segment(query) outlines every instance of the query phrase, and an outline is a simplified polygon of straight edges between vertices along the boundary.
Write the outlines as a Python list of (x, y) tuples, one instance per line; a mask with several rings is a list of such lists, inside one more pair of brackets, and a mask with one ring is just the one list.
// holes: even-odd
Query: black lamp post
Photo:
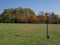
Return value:
[(48, 20), (46, 20), (46, 26), (47, 32), (46, 30), (47, 38), (48, 39), (49, 39), (48, 30)]
[(49, 39), (48, 30), (48, 13), (44, 14), (46, 15), (46, 29), (47, 39)]

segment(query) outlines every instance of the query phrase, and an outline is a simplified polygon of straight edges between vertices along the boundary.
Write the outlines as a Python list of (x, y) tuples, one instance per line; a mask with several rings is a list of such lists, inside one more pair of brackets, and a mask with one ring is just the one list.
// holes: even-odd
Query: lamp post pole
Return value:
[(47, 22), (46, 27), (47, 25), (47, 39), (49, 39), (48, 30), (48, 20), (46, 20)]
[(49, 39), (48, 30), (48, 13), (44, 14), (46, 15), (46, 29), (47, 39)]

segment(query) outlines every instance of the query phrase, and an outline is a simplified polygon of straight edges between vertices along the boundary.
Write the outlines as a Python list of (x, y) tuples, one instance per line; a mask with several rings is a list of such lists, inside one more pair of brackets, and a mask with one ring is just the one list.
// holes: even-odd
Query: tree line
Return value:
[(46, 23), (46, 19), (48, 22), (48, 23), (53, 24), (51, 23), (56, 24), (60, 23), (60, 19), (59, 15), (55, 14), (54, 12), (50, 13), (44, 12), (46, 13), (42, 12), (37, 15), (36, 15), (34, 11), (29, 8), (25, 8), (19, 7), (20, 8), (16, 8), (4, 9), (3, 11), (0, 15), (0, 23)]

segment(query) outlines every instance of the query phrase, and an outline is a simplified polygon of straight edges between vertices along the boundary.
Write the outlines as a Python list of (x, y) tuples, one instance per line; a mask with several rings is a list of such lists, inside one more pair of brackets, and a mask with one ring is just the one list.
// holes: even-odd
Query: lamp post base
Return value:
[(47, 35), (47, 39), (49, 39), (49, 35)]

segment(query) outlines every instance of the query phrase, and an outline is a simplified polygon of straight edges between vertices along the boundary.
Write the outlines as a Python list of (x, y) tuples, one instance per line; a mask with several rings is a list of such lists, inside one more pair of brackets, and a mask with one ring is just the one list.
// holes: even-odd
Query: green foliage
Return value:
[(46, 20), (50, 21), (48, 22), (51, 23), (60, 23), (60, 17), (53, 12), (49, 14), (50, 13), (45, 12), (47, 13), (42, 12), (38, 15), (35, 14), (34, 11), (29, 8), (25, 8), (19, 7), (20, 8), (16, 8), (4, 9), (4, 10), (2, 14), (0, 14), (0, 22), (3, 23), (45, 23)]
[(22, 8), (21, 7), (17, 8), (13, 9), (14, 8), (8, 9), (4, 9), (3, 13), (2, 13), (0, 18), (3, 18), (1, 19), (0, 19), (2, 22), (7, 23), (21, 23), (19, 22), (23, 23), (21, 22), (27, 22), (26, 16), (28, 15), (29, 16), (33, 14), (35, 14), (31, 9), (27, 8)]

